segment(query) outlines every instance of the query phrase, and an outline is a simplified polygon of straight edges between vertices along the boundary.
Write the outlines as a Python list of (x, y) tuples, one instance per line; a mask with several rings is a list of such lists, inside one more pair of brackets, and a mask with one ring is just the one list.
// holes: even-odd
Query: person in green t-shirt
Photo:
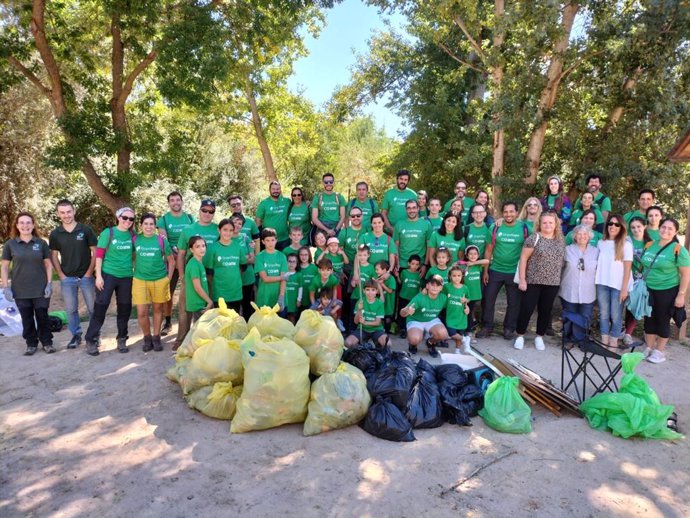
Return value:
[(302, 238), (300, 244), (303, 246), (308, 245), (308, 241), (311, 229), (311, 211), (308, 203), (304, 198), (304, 194), (301, 188), (297, 187), (293, 187), (291, 191), (291, 201), (287, 210), (287, 222), (289, 228), (299, 227), (302, 232)]
[[(319, 264), (322, 258), (326, 258), (330, 260), (333, 267), (333, 272), (341, 284), (345, 282), (345, 269), (346, 265), (349, 265), (349, 259), (344, 251), (340, 246), (339, 238), (331, 237), (327, 241), (327, 246), (325, 252), (317, 253), (316, 258), (316, 263)], [(338, 292), (338, 298), (342, 295)]]
[[(398, 303), (398, 307), (402, 308), (408, 305), (411, 299), (419, 293), (421, 288), (422, 280), (420, 269), (421, 267), (421, 259), (418, 254), (413, 254), (408, 260), (408, 268), (400, 271), (398, 275), (398, 279), (400, 286), (399, 298)], [(404, 339), (407, 335), (407, 332), (404, 317), (398, 315), (397, 324), (399, 331), (399, 336)]]
[(450, 253), (450, 259), (449, 264), (462, 259), (464, 251), (465, 243), (463, 235), (463, 229), (459, 222), (458, 217), (450, 211), (443, 217), (443, 222), (439, 231), (432, 233), (429, 239), (427, 250), (426, 263), (435, 266), (435, 254), (437, 249), (444, 246)]
[(564, 188), (562, 180), (557, 175), (553, 175), (548, 178), (544, 196), (540, 200), (543, 212), (550, 210), (555, 211), (561, 222), (562, 233), (565, 234), (567, 231), (567, 223), (570, 219), (572, 208), (569, 197), (564, 192)]
[[(646, 231), (651, 240), (656, 241), (660, 240), (660, 224), (664, 217), (664, 212), (662, 208), (655, 205), (648, 208), (646, 212), (646, 218), (647, 222)], [(629, 222), (628, 225), (629, 228)]]
[(468, 315), (468, 330), (473, 331), (477, 323), (474, 318), (475, 311), (479, 306), (481, 302), (483, 289), (482, 282), (482, 275), (484, 266), (489, 264), (489, 260), (481, 257), (477, 246), (471, 245), (465, 249), (465, 259), (461, 264), (464, 269), (464, 285), (467, 287), (469, 300), (468, 305), (470, 311)]
[(290, 227), (289, 234), (290, 244), (282, 249), (282, 253), (286, 256), (290, 254), (298, 254), (299, 249), (303, 246), (306, 246), (302, 242), (304, 238), (302, 228), (298, 226), (293, 226), (295, 227)]
[[(470, 214), (472, 222), (466, 225), (463, 230), (463, 234), (466, 247), (471, 245), (476, 246), (479, 251), (480, 256), (483, 258), (486, 246), (491, 240), (491, 231), (486, 219), (488, 215), (486, 208), (480, 204), (475, 204), (472, 208)], [(538, 207), (540, 208), (539, 201), (535, 199)]]
[(379, 291), (379, 287), (375, 279), (370, 279), (365, 282), (363, 287), (364, 297), (358, 301), (355, 307), (354, 324), (357, 326), (353, 331), (345, 340), (346, 347), (355, 347), (358, 343), (363, 345), (370, 340), (377, 346), (382, 348), (386, 346), (388, 341), (388, 336), (384, 328), (385, 308), (384, 302), (378, 297)]
[(429, 201), (427, 206), (428, 212), (426, 219), (431, 223), (432, 229), (434, 232), (438, 231), (441, 227), (444, 218), (440, 215), (441, 207), (441, 201), (437, 198), (431, 198)]
[(240, 305), (241, 309), (241, 315), (247, 320), (253, 313), (253, 308), (251, 304), (255, 297), (254, 294), (256, 277), (254, 267), (255, 257), (259, 247), (259, 243), (255, 242), (245, 231), (245, 216), (240, 213), (235, 213), (229, 218), (233, 225), (234, 229), (232, 240), (238, 243), (240, 247), (240, 252), (247, 262), (240, 267), (241, 275), (242, 296)]
[[(132, 300), (137, 308), (137, 319), (143, 335), (143, 351), (148, 352), (152, 350), (162, 351), (161, 332), (165, 304), (170, 300), (169, 282), (175, 269), (175, 262), (170, 245), (165, 237), (156, 233), (156, 217), (151, 213), (144, 213), (140, 219), (142, 233), (133, 237), (135, 258), (134, 275), (132, 286)], [(149, 315), (149, 307), (153, 306), (153, 329)]]
[(417, 197), (416, 192), (407, 187), (410, 180), (410, 172), (404, 169), (399, 171), (396, 176), (396, 187), (385, 192), (382, 202), (381, 211), (385, 224), (385, 228), (389, 235), (392, 235), (396, 224), (407, 217), (406, 207), (407, 201), (414, 200), (416, 203)]
[[(581, 225), (592, 229), (592, 237), (590, 240), (589, 244), (596, 247), (598, 242), (603, 238), (603, 234), (595, 230), (596, 215), (594, 210), (588, 209), (582, 213), (579, 220)], [(574, 243), (574, 230), (571, 230), (565, 237), (565, 245), (567, 246)]]
[(690, 254), (677, 240), (679, 225), (674, 218), (665, 218), (659, 227), (660, 239), (647, 244), (640, 260), (645, 272), (647, 286), (650, 296), (651, 316), (644, 318), (645, 342), (646, 346), (645, 355), (648, 361), (659, 364), (666, 360), (665, 349), (670, 336), (670, 319), (673, 317), (677, 324), (682, 323), (677, 320), (677, 313), (684, 310), (687, 289), (690, 282)]
[(281, 250), (289, 243), (288, 239), (288, 225), (287, 212), (290, 204), (290, 200), (282, 195), (282, 188), (280, 183), (276, 180), (269, 183), (269, 196), (260, 202), (256, 210), (256, 223), (260, 229), (271, 228), (276, 232), (277, 238), (276, 249)]
[(444, 284), (448, 282), (449, 278), (449, 269), (451, 264), (451, 259), (450, 250), (444, 247), (439, 247), (436, 251), (434, 258), (435, 266), (433, 266), (426, 272), (425, 279), (427, 280), (436, 275), (443, 279)]
[(260, 232), (257, 224), (255, 220), (244, 212), (243, 197), (238, 194), (233, 194), (228, 197), (227, 201), (231, 208), (232, 213), (229, 217), (231, 220), (233, 215), (241, 216), (243, 223), (241, 230), (240, 228), (241, 233), (245, 235), (249, 241), (252, 241), (255, 245), (253, 249), (258, 251), (260, 247)]
[(632, 211), (625, 213), (623, 217), (628, 226), (630, 221), (634, 216), (643, 217), (646, 221), (646, 212), (648, 208), (656, 204), (656, 198), (654, 190), (644, 188), (640, 191), (638, 197), (638, 208)]
[(426, 343), (430, 356), (435, 358), (439, 356), (437, 347), (447, 347), (446, 341), (449, 337), (446, 327), (441, 321), (439, 317), (446, 305), (447, 296), (442, 292), (443, 280), (438, 276), (433, 276), (428, 280), (426, 288), (427, 293), (419, 293), (412, 299), (408, 305), (401, 309), (400, 315), (407, 318), (407, 337), (409, 345), (408, 349), (411, 354), (418, 354), (418, 345), (423, 340), (425, 332), (429, 332), (430, 336)]
[[(192, 256), (186, 265), (185, 274), (185, 288), (186, 294), (185, 303), (185, 307), (187, 314), (187, 319), (191, 324), (198, 320), (205, 311), (212, 309), (214, 305), (209, 293), (209, 289), (208, 280), (205, 267), (203, 263), (203, 259), (207, 252), (206, 243), (203, 237), (199, 236), (192, 236), (189, 241), (188, 245)], [(177, 337), (182, 341), (186, 337)]]
[(302, 296), (298, 298), (298, 307), (300, 308), (300, 312), (310, 307), (310, 300), (308, 295), (310, 286), (312, 281), (318, 274), (318, 269), (312, 261), (311, 249), (306, 246), (301, 248), (298, 253), (299, 267), (299, 273), (301, 274), (302, 282)]
[(112, 296), (115, 292), (117, 304), (117, 344), (118, 352), (125, 353), (129, 352), (126, 342), (128, 335), (128, 323), (132, 308), (133, 252), (132, 229), (135, 218), (133, 209), (126, 206), (115, 211), (118, 222), (117, 226), (106, 228), (99, 236), (97, 244), (95, 270), (95, 277), (96, 297), (93, 311), (85, 337), (86, 346), (88, 355), (98, 356), (98, 340)]
[(323, 288), (332, 288), (334, 291), (334, 297), (340, 299), (335, 289), (339, 286), (339, 281), (336, 275), (334, 275), (334, 270), (333, 265), (330, 259), (323, 257), (317, 262), (318, 275), (313, 278), (309, 286), (309, 298), (311, 305), (316, 301), (317, 293)]
[(285, 255), (276, 250), (277, 238), (276, 230), (269, 228), (262, 229), (262, 242), (264, 246), (264, 250), (257, 255), (255, 261), (255, 267), (256, 271), (259, 276), (259, 281), (256, 300), (257, 307), (267, 306), (272, 307), (277, 303), (281, 311), (284, 309), (284, 299), (286, 279), (290, 276), (286, 275), (287, 271), (287, 261)]
[(218, 226), (220, 237), (207, 252), (210, 256), (214, 274), (212, 278), (212, 298), (217, 308), (220, 297), (224, 300), (228, 308), (240, 313), (243, 295), (241, 282), (242, 270), (246, 269), (247, 257), (243, 252), (243, 248), (240, 241), (233, 238), (237, 237), (234, 224), (231, 219), (227, 218), (221, 221)]
[(377, 262), (380, 260), (387, 260), (392, 266), (391, 271), (397, 271), (397, 265), (398, 249), (395, 242), (390, 235), (384, 232), (384, 218), (382, 214), (375, 214), (371, 219), (372, 231), (360, 235), (358, 242), (358, 246), (364, 244), (369, 248), (371, 254), (370, 261)]
[(416, 254), (422, 257), (426, 257), (427, 244), (431, 236), (431, 223), (418, 217), (418, 206), (416, 200), (409, 200), (406, 204), (407, 218), (397, 223), (393, 234), (393, 238), (398, 249), (399, 264), (400, 268), (407, 268), (408, 259), (412, 254)]
[(369, 261), (370, 257), (370, 251), (368, 246), (362, 243), (358, 248), (351, 285), (353, 289), (351, 297), (354, 300), (359, 300), (361, 297), (361, 288), (367, 280), (372, 279), (376, 277), (375, 268)]
[(360, 208), (356, 207), (351, 208), (349, 214), (350, 221), (349, 225), (342, 229), (338, 237), (339, 243), (348, 258), (349, 267), (345, 267), (345, 272), (351, 272), (356, 254), (357, 246), (360, 236), (364, 234), (365, 230), (362, 222), (363, 216), (363, 212)]
[(569, 223), (569, 227), (571, 229), (580, 224), (582, 216), (586, 211), (592, 211), (595, 215), (595, 225), (594, 230), (601, 232), (603, 231), (603, 224), (605, 220), (601, 211), (595, 204), (593, 194), (589, 192), (584, 192), (578, 201), (580, 208), (576, 208), (572, 214)]
[(383, 260), (378, 262), (374, 265), (377, 283), (384, 300), (384, 329), (390, 334), (391, 325), (395, 314), (395, 301), (397, 284), (395, 277), (389, 274), (389, 263)]
[[(177, 260), (178, 244), (179, 237), (184, 229), (195, 221), (193, 216), (183, 211), (183, 199), (180, 191), (174, 191), (168, 194), (167, 199), (169, 210), (165, 215), (158, 219), (156, 227), (159, 229), (159, 234), (166, 238), (170, 244), (175, 261)], [(178, 271), (176, 267), (169, 282), (170, 300), (165, 304), (164, 311), (165, 320), (160, 332), (161, 336), (165, 336), (169, 334), (172, 328), (172, 323), (173, 295), (180, 279)]]
[(419, 216), (422, 218), (426, 218), (429, 214), (427, 206), (428, 200), (428, 193), (424, 190), (417, 190), (417, 199), (419, 210)]
[[(352, 212), (352, 209), (357, 208), (362, 212), (362, 218), (360, 223), (365, 232), (371, 230), (371, 226), (370, 224), (373, 214), (379, 213), (379, 207), (377, 202), (369, 196), (369, 192), (368, 183), (361, 181), (356, 184), (356, 191), (357, 195), (348, 202), (347, 209), (351, 216)], [(352, 220), (350, 222), (352, 225)]]
[[(454, 198), (450, 199), (444, 204), (443, 213), (452, 212), (456, 212), (459, 217), (461, 222), (466, 222), (470, 210), (474, 204), (474, 200), (467, 196), (467, 182), (464, 180), (460, 180), (456, 182), (454, 190), (455, 194)], [(460, 201), (459, 210), (454, 210), (453, 203), (457, 201)]]
[(456, 343), (456, 354), (461, 351), (465, 354), (470, 353), (470, 340), (468, 322), (468, 316), (470, 312), (469, 304), (469, 294), (468, 289), (463, 283), (463, 267), (460, 265), (454, 265), (450, 270), (450, 282), (444, 285), (443, 291), (447, 296), (445, 322), (449, 337)]
[(291, 253), (286, 256), (289, 276), (286, 281), (285, 298), (285, 317), (294, 324), (297, 322), (299, 307), (299, 302), (301, 302), (303, 289), (302, 284), (302, 276), (298, 266), (298, 254)]
[[(595, 173), (591, 173), (585, 179), (586, 192), (592, 193), (593, 199), (593, 206), (597, 208), (602, 214), (603, 220), (605, 221), (612, 209), (611, 199), (601, 192), (602, 182), (601, 176)], [(576, 210), (583, 209), (581, 198), (576, 201), (574, 208)], [(604, 231), (600, 227), (599, 231)]]
[(323, 174), (322, 181), (324, 190), (314, 196), (311, 206), (311, 221), (314, 229), (323, 231), (327, 237), (336, 237), (345, 224), (345, 213), (346, 203), (344, 197), (340, 194), (334, 191), (334, 176), (330, 173)]

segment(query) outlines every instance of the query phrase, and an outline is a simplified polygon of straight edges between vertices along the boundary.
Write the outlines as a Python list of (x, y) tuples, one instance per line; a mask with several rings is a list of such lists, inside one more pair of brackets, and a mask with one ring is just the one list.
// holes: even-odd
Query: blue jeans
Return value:
[(620, 301), (620, 290), (606, 286), (597, 284), (596, 287), (599, 310), (600, 331), (601, 335), (608, 335), (615, 338), (619, 338), (623, 337), (622, 324), (623, 307)]
[(92, 316), (95, 298), (95, 277), (66, 277), (61, 283), (61, 287), (62, 295), (68, 317), (68, 328), (72, 335), (82, 334), (80, 322), (78, 293), (80, 289), (90, 317)]

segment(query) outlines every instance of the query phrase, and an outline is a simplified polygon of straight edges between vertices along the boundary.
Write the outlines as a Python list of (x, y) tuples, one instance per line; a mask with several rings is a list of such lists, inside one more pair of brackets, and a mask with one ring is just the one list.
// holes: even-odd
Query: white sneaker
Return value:
[(469, 336), (464, 336), (462, 339), (462, 350), (463, 354), (469, 354), (471, 349), (470, 345), (471, 343), (471, 337)]
[(631, 335), (626, 333), (623, 338), (623, 343), (627, 346), (633, 345), (634, 341)]
[(657, 364), (666, 361), (666, 357), (664, 353), (656, 349), (652, 351), (652, 353), (647, 357), (647, 361)]
[(545, 350), (545, 346), (543, 338), (540, 336), (536, 336), (534, 341), (535, 349), (539, 351), (543, 351)]
[(522, 350), (524, 347), (524, 337), (520, 336), (518, 336), (515, 340), (513, 346), (514, 348), (518, 350)]
[(649, 347), (646, 347), (643, 352), (644, 358), (646, 359), (650, 356), (653, 351), (654, 350)]

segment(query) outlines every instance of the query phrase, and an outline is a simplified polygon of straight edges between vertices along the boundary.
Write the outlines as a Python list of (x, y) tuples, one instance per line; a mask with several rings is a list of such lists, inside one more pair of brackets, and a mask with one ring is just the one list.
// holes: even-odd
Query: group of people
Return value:
[[(409, 188), (410, 172), (402, 169), (380, 203), (370, 197), (366, 181), (356, 184), (356, 197), (346, 201), (336, 190), (333, 174), (322, 175), (323, 188), (308, 202), (302, 189), (295, 186), (286, 198), (278, 181), (269, 183), (269, 195), (257, 205), (253, 218), (246, 214), (241, 195), (228, 197), (232, 214), (216, 223), (216, 202), (204, 198), (195, 216), (184, 211), (180, 192), (168, 194), (169, 211), (159, 217), (147, 212), (137, 217), (129, 206), (116, 210), (117, 223), (96, 235), (90, 227), (75, 220), (75, 208), (69, 200), (58, 201), (56, 211), (61, 224), (50, 233), (48, 244), (42, 239), (33, 216), (25, 211), (16, 215), (12, 238), (5, 243), (2, 260), (2, 287), (7, 298), (16, 300), (22, 319), (28, 355), (34, 354), (40, 344), (47, 353), (55, 351), (47, 320), (53, 272), (59, 277), (71, 335), (67, 348), (73, 349), (85, 341), (87, 354), (99, 355), (100, 333), (112, 298), (115, 294), (117, 315), (117, 351), (128, 352), (128, 321), (134, 304), (143, 337), (143, 351), (163, 351), (162, 337), (172, 332), (172, 297), (179, 282), (179, 323), (173, 350), (180, 346), (192, 323), (221, 300), (248, 319), (253, 306), (278, 306), (285, 317), (295, 322), (304, 309), (313, 309), (336, 319), (348, 346), (369, 341), (384, 347), (395, 325), (414, 355), (423, 341), (432, 357), (451, 340), (459, 350), (466, 350), (474, 339), (492, 336), (497, 295), (505, 287), (507, 304), (502, 331), (518, 350), (523, 348), (530, 317), (538, 310), (534, 348), (544, 350), (544, 335), (550, 330), (553, 304), (560, 297), (568, 339), (581, 340), (591, 325), (594, 306), (598, 305), (600, 340), (611, 349), (629, 347), (637, 321), (625, 307), (634, 279), (645, 278), (653, 312), (643, 320), (647, 360), (663, 363), (674, 309), (684, 307), (690, 272), (690, 254), (677, 242), (678, 222), (665, 216), (651, 189), (639, 192), (638, 208), (621, 215), (612, 212), (611, 199), (601, 192), (601, 176), (588, 175), (585, 192), (572, 203), (557, 176), (549, 177), (543, 197), (530, 197), (521, 205), (504, 201), (499, 215), (492, 212), (487, 191), (480, 190), (470, 199), (465, 180), (457, 181), (454, 196), (445, 202)], [(81, 291), (90, 316), (86, 333), (82, 335), (77, 292)]]

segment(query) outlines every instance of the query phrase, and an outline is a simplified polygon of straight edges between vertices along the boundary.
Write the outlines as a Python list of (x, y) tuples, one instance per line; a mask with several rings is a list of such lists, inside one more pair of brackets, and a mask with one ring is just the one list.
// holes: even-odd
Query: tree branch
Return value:
[(125, 81), (120, 95), (122, 103), (124, 103), (130, 94), (132, 90), (134, 83), (137, 78), (157, 57), (157, 51), (151, 51), (132, 71), (128, 76)]
[(481, 47), (476, 40), (472, 37), (467, 28), (463, 20), (457, 15), (453, 16), (454, 23), (459, 27), (467, 38), (474, 49), (482, 60), (482, 61), (486, 61), (486, 56)]
[(468, 62), (461, 59), (456, 55), (445, 45), (441, 42), (438, 42), (438, 44), (443, 51), (447, 54), (454, 60), (464, 66), (466, 66), (478, 72), (483, 74), (487, 74), (487, 71)]
[(61, 117), (65, 111), (65, 106), (63, 94), (62, 82), (59, 68), (47, 40), (45, 32), (45, 0), (34, 0), (32, 8), (32, 12), (31, 31), (34, 37), (35, 44), (46, 70), (51, 85), (50, 94), (50, 100), (56, 117)]
[(43, 84), (39, 78), (19, 61), (15, 57), (10, 55), (7, 59), (15, 68), (31, 82), (45, 95), (50, 99), (51, 97), (51, 90)]
[(599, 50), (585, 55), (576, 60), (573, 64), (562, 72), (558, 80), (561, 81), (576, 69), (583, 62), (588, 59), (595, 56), (603, 53), (603, 50)]

